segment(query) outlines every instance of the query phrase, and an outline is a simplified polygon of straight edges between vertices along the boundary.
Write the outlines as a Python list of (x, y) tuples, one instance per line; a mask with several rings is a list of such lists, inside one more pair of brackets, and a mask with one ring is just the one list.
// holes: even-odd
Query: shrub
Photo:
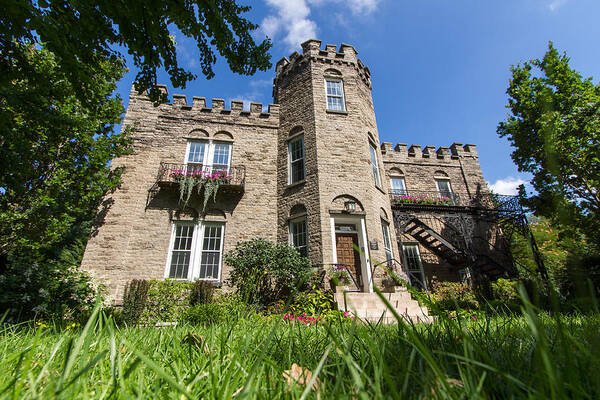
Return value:
[(494, 299), (499, 300), (505, 303), (516, 303), (520, 302), (519, 294), (517, 289), (518, 285), (518, 281), (500, 278), (496, 281), (491, 283), (491, 287)]
[(433, 292), (433, 299), (437, 307), (442, 310), (454, 310), (457, 308), (479, 308), (479, 303), (473, 290), (468, 284), (459, 282), (434, 282), (432, 286)]
[(314, 316), (326, 314), (333, 310), (334, 300), (333, 291), (317, 288), (313, 288), (312, 290), (298, 293), (294, 299), (289, 312), (296, 315), (300, 315), (304, 314)]
[(123, 299), (123, 318), (124, 322), (130, 325), (137, 325), (146, 307), (148, 300), (148, 292), (150, 285), (149, 281), (136, 279), (131, 281), (125, 287)]
[(262, 239), (254, 239), (244, 242), (238, 242), (233, 250), (227, 253), (224, 258), (225, 262), (232, 267), (229, 282), (248, 303), (265, 307), (275, 301), (286, 298), (295, 289), (306, 285), (310, 278), (311, 272), (309, 260), (299, 254), (297, 250), (287, 244), (278, 244)]
[(189, 306), (190, 300), (190, 295), (194, 282), (167, 279), (165, 280), (153, 280), (149, 281), (148, 296), (147, 305), (140, 319), (140, 323), (150, 323), (176, 321), (184, 310)]
[(202, 304), (211, 303), (213, 298), (214, 292), (214, 288), (211, 282), (200, 280), (196, 280), (193, 284), (191, 288), (189, 299), (190, 306), (193, 306), (197, 304)]
[(225, 305), (213, 303), (206, 304), (197, 304), (188, 308), (182, 313), (181, 321), (196, 325), (202, 325), (206, 326), (223, 323), (223, 322), (227, 321), (228, 314), (228, 310)]
[(37, 318), (48, 319), (77, 319), (86, 318), (93, 306), (99, 290), (92, 282), (88, 274), (78, 270), (76, 266), (65, 265), (55, 261), (42, 262), (16, 261), (0, 274), (0, 316), (8, 312), (8, 320), (18, 321)]

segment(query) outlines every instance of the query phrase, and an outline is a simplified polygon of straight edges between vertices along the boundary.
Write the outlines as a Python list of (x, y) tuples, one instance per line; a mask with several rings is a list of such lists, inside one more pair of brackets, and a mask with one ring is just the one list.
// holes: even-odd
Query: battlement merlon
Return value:
[(394, 147), (391, 142), (382, 142), (381, 149), (384, 161), (390, 161), (404, 159), (421, 159), (434, 161), (437, 160), (453, 160), (469, 158), (478, 159), (478, 155), (475, 144), (464, 144), (456, 142), (449, 147), (441, 146), (438, 148), (429, 145), (423, 146), (414, 144), (409, 147), (406, 143), (399, 143)]
[[(225, 100), (220, 98), (213, 98), (211, 106), (209, 108), (205, 97), (192, 96), (192, 105), (188, 103), (186, 95), (180, 94), (172, 94), (172, 103), (163, 103), (156, 107), (150, 100), (146, 91), (140, 94), (135, 89), (133, 85), (130, 94), (130, 98), (128, 111), (138, 108), (153, 109), (160, 112), (166, 108), (178, 108), (182, 110), (200, 111), (204, 113), (237, 115), (244, 116), (253, 116), (263, 118), (268, 118), (272, 116), (279, 119), (279, 104), (269, 104), (265, 113), (262, 103), (251, 102), (249, 111), (243, 110), (243, 101), (239, 100), (232, 100), (230, 104), (230, 108), (225, 108)], [(168, 96), (168, 90), (166, 85), (156, 85), (161, 92)]]

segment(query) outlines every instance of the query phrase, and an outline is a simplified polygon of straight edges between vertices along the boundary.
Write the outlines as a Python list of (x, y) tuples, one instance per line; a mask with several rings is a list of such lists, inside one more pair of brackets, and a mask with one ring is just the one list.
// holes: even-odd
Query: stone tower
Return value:
[[(371, 291), (373, 282), (378, 284), (383, 274), (383, 268), (375, 265), (390, 258), (400, 259), (388, 195), (389, 184), (384, 171), (372, 98), (370, 71), (358, 58), (354, 46), (342, 44), (338, 50), (335, 45), (328, 45), (322, 50), (320, 40), (309, 40), (302, 44), (303, 54), (295, 52), (277, 63), (273, 90), (274, 102), (280, 104), (280, 125), (278, 135), (278, 237), (280, 241), (287, 241), (291, 231), (303, 233), (295, 221), (305, 221), (308, 255), (314, 264), (344, 264), (350, 266), (363, 291)], [(361, 251), (352, 251), (355, 244)], [(300, 165), (304, 161), (304, 172)]]

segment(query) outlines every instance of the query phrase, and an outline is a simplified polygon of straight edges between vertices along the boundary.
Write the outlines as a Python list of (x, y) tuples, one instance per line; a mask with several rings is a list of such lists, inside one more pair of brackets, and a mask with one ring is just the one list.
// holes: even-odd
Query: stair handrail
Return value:
[[(401, 271), (405, 273), (408, 279), (408, 283), (412, 286), (415, 286), (412, 284), (413, 280), (418, 280), (418, 277), (412, 272), (404, 268), (402, 262), (393, 257), (389, 259), (373, 265), (371, 272), (371, 277), (373, 277), (376, 269), (380, 266), (384, 264), (388, 264), (392, 263), (395, 265), (391, 268), (388, 268), (394, 273), (396, 273), (396, 264)], [(424, 285), (424, 289), (429, 299), (430, 297), (430, 293), (426, 285)]]

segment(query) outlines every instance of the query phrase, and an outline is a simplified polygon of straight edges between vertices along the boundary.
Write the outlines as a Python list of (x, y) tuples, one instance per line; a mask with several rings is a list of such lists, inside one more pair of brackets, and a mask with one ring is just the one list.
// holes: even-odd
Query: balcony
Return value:
[(391, 205), (395, 208), (439, 208), (447, 207), (455, 208), (459, 207), (464, 208), (475, 208), (491, 210), (495, 210), (501, 212), (509, 212), (520, 207), (517, 196), (513, 196), (497, 195), (489, 193), (480, 193), (474, 194), (451, 192), (428, 191), (406, 190), (393, 190), (390, 194)]
[(221, 189), (239, 192), (243, 192), (245, 185), (245, 177), (246, 171), (245, 166), (210, 166), (199, 164), (187, 164), (169, 163), (161, 162), (160, 164), (156, 182), (158, 186), (163, 187), (176, 186), (185, 177), (193, 176), (199, 179), (219, 179)]

